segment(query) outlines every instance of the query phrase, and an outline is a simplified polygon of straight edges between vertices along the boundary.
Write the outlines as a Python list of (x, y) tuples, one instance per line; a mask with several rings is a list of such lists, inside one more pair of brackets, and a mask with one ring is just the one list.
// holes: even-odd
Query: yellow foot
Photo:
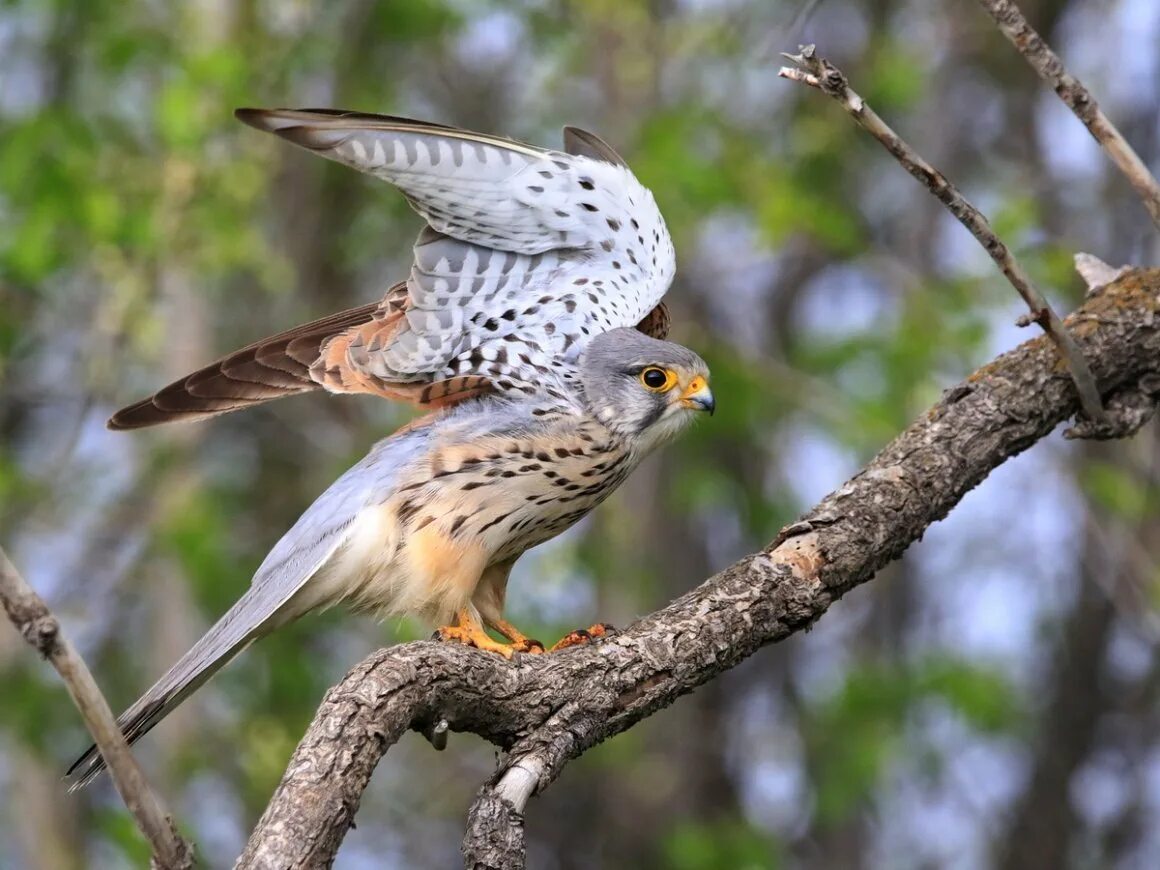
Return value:
[(488, 621), (489, 626), (509, 640), (516, 651), (536, 654), (543, 653), (545, 649), (544, 645), (539, 641), (528, 637), (518, 630), (515, 626), (503, 619), (497, 619)]
[(576, 646), (588, 644), (596, 640), (611, 635), (617, 631), (614, 627), (606, 623), (598, 623), (586, 629), (579, 629), (571, 632), (550, 648), (549, 652), (554, 652)]
[(432, 637), (439, 640), (456, 642), (483, 650), (497, 653), (510, 660), (515, 652), (538, 653), (544, 652), (544, 647), (540, 642), (527, 638), (508, 623), (501, 620), (491, 626), (513, 642), (508, 645), (495, 640), (489, 636), (474, 611), (465, 609), (457, 612), (455, 624), (438, 628)]
[(473, 626), (444, 626), (435, 631), (433, 639), (448, 642), (455, 642), (482, 650), (497, 653), (510, 661), (515, 651), (520, 651), (515, 646), (494, 640), (481, 628)]

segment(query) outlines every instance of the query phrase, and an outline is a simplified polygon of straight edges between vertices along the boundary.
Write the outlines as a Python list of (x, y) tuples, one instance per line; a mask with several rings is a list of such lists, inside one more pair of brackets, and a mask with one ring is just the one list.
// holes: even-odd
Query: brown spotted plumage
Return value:
[[(382, 615), (408, 614), (430, 620), (442, 638), (510, 657), (514, 652), (544, 652), (544, 648), (503, 619), (507, 580), (512, 565), (526, 550), (563, 532), (589, 513), (625, 480), (643, 457), (690, 422), (697, 412), (714, 410), (706, 365), (696, 354), (678, 345), (650, 338), (629, 327), (601, 333), (588, 342), (572, 371), (549, 369), (535, 394), (488, 392), (423, 417), (383, 441), (319, 497), (267, 556), (246, 593), (221, 620), (119, 720), (128, 740), (136, 741), (250, 642), (315, 609), (340, 603)], [(92, 748), (72, 768), (77, 788), (103, 769), (100, 758)], [(600, 635), (601, 629), (570, 634), (558, 649)], [(489, 628), (507, 640), (502, 642), (487, 634)]]
[(320, 387), (334, 393), (367, 393), (429, 407), (449, 405), (488, 393), (534, 395), (546, 381), (567, 381), (584, 346), (595, 336), (616, 328), (636, 326), (647, 335), (664, 339), (669, 321), (661, 299), (673, 278), (675, 264), (671, 240), (651, 193), (640, 184), (617, 153), (593, 133), (566, 127), (563, 153), (501, 138), (396, 117), (327, 110), (238, 110), (236, 116), (247, 124), (395, 185), (427, 223), (414, 246), (414, 263), (408, 279), (391, 287), (380, 302), (337, 314), (260, 341), (220, 359), (111, 416), (110, 429), (132, 429), (174, 421), (200, 419)]

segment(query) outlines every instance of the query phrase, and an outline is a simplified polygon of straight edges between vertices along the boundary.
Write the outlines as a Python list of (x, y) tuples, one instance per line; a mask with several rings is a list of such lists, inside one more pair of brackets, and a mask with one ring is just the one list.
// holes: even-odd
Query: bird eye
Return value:
[(640, 374), (641, 383), (648, 389), (652, 391), (659, 392), (668, 389), (675, 383), (676, 379), (675, 375), (659, 367), (652, 366), (644, 369)]

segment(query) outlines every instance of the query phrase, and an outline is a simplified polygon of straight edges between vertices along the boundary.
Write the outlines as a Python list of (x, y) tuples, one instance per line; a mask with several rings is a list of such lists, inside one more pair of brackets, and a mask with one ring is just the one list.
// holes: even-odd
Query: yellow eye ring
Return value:
[(641, 371), (639, 377), (640, 381), (645, 388), (653, 392), (664, 392), (672, 388), (677, 383), (677, 377), (674, 372), (655, 366), (648, 366)]

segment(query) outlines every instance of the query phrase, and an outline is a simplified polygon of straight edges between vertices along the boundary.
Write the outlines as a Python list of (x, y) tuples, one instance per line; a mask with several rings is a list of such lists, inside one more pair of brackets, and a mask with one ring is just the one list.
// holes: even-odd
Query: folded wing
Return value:
[[(314, 502), (272, 550), (257, 571), (248, 590), (210, 630), (138, 700), (117, 719), (129, 744), (135, 743), (253, 641), (311, 609), (334, 603), (347, 591), (340, 581), (327, 585), (322, 576), (346, 571), (340, 560), (366, 511), (386, 501), (394, 491), (400, 472), (408, 468), (427, 445), (431, 433), (424, 425), (415, 425), (379, 443)], [(71, 791), (83, 787), (104, 769), (105, 762), (93, 745), (68, 770)], [(379, 545), (389, 549), (389, 540), (378, 540)], [(302, 591), (313, 580), (308, 591)]]

